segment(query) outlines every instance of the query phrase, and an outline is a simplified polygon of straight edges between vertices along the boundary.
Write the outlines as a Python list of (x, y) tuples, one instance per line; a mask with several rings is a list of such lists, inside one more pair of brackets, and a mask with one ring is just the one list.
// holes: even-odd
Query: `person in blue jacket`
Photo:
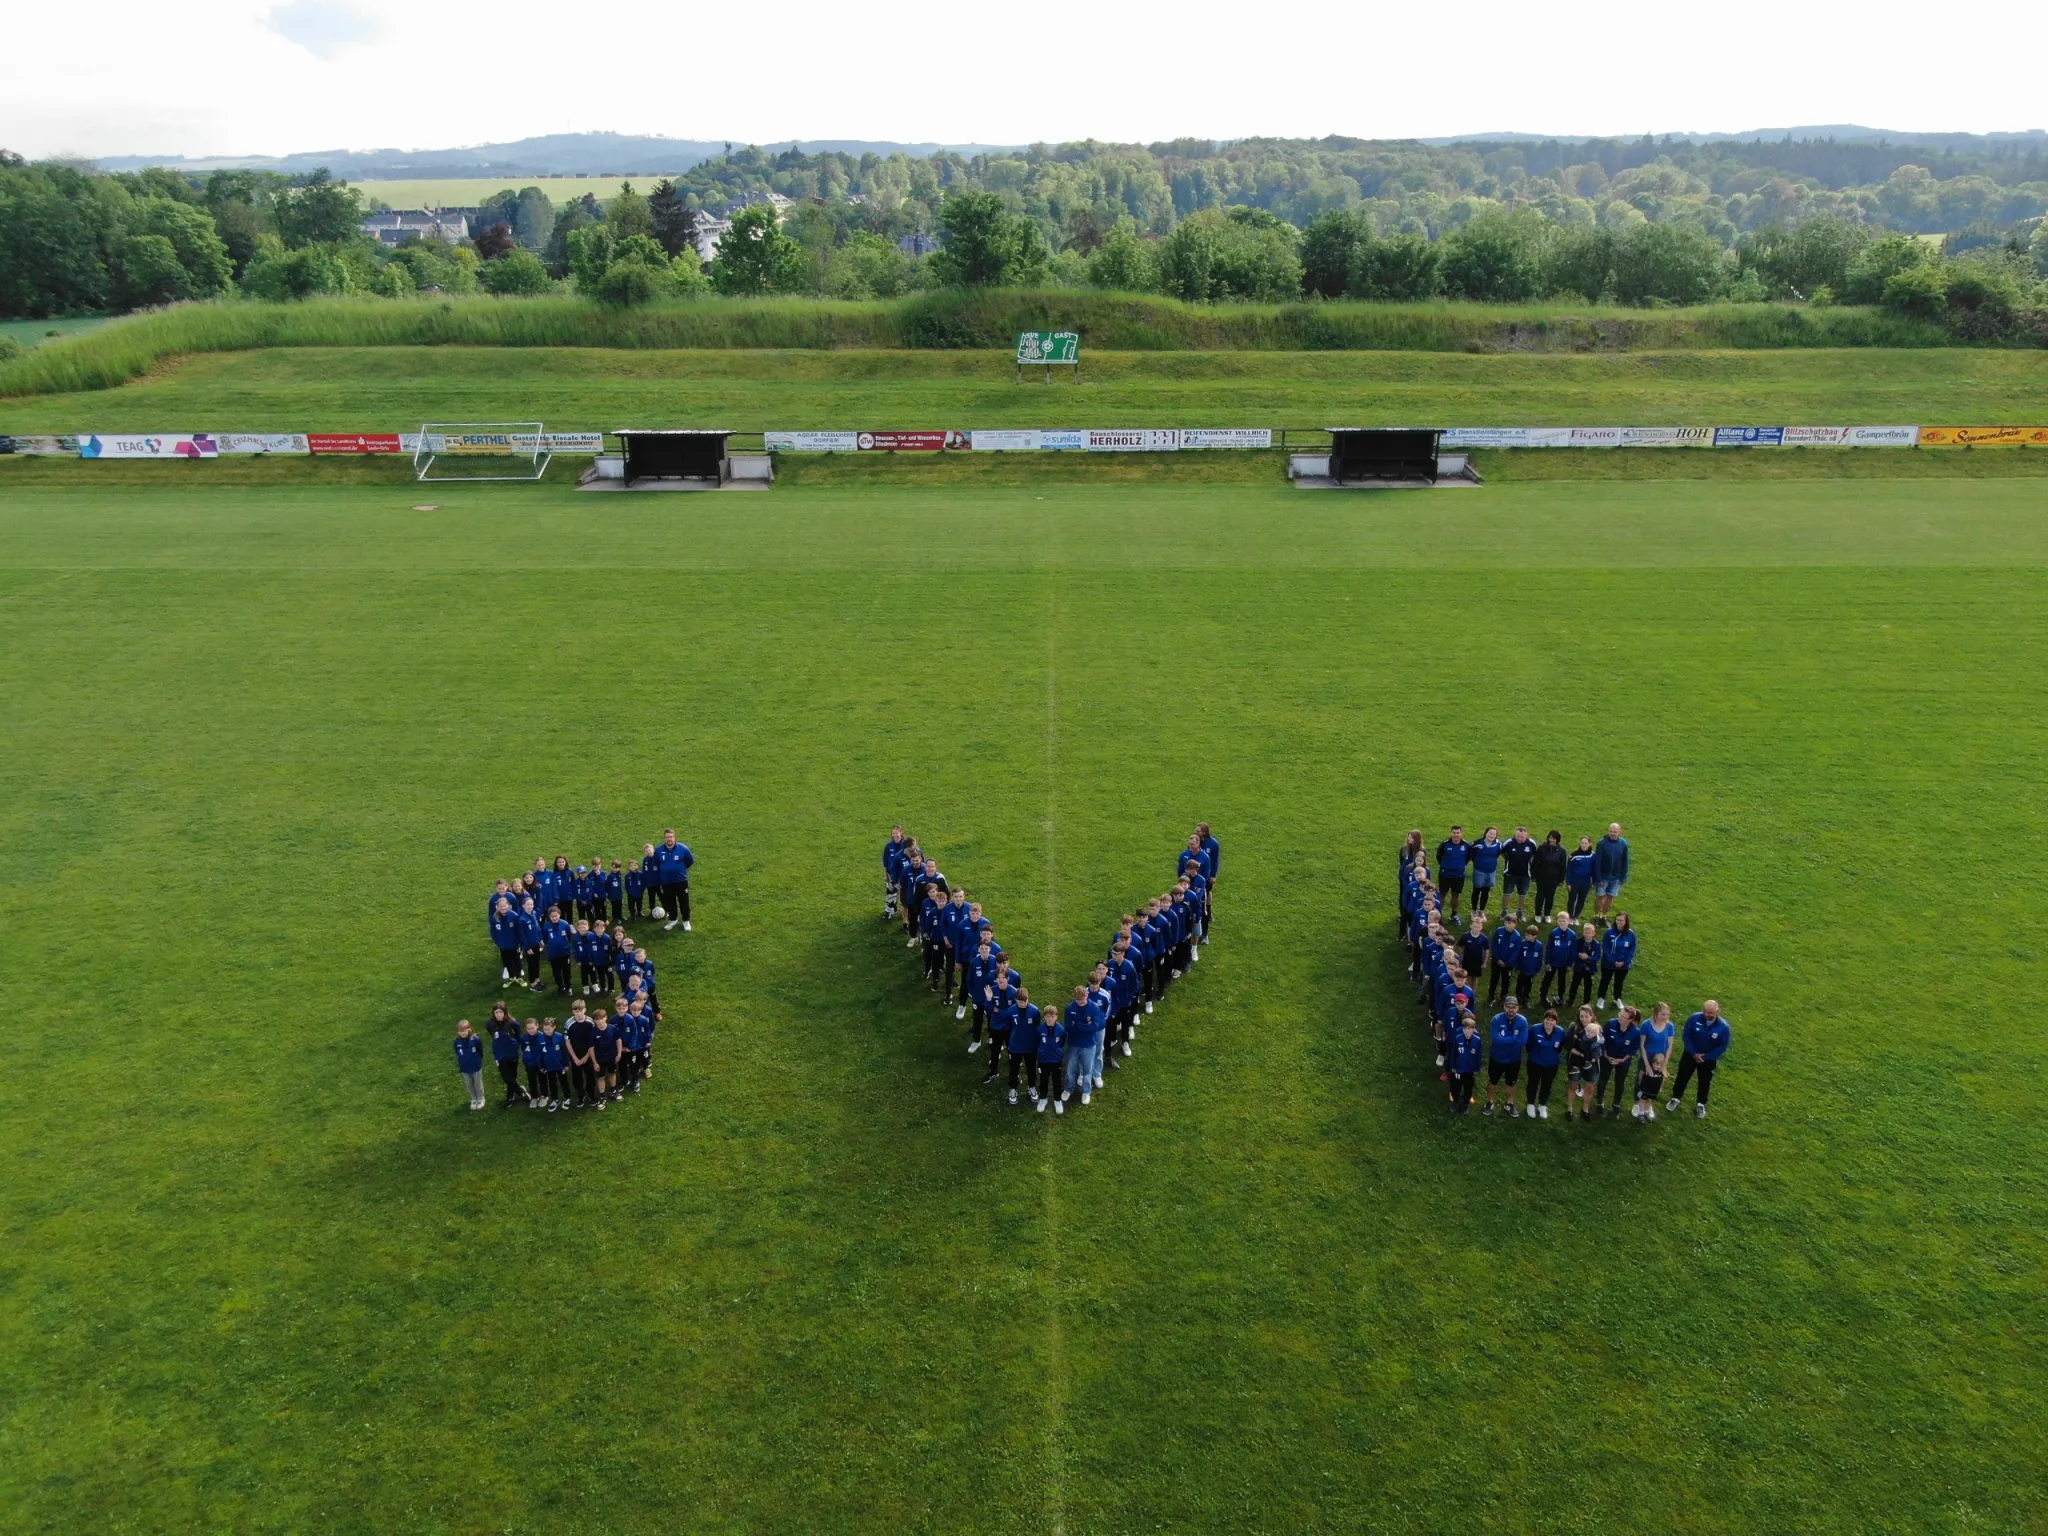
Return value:
[(1084, 1104), (1089, 1103), (1094, 1077), (1094, 1048), (1099, 1037), (1098, 1022), (1089, 987), (1077, 984), (1072, 1001), (1064, 1009), (1062, 1023), (1065, 1037), (1063, 1062), (1064, 1077), (1059, 1089), (1061, 1103), (1070, 1100), (1078, 1087)]
[(646, 875), (636, 862), (627, 866), (625, 872), (625, 886), (627, 901), (627, 915), (630, 920), (638, 921), (644, 915), (646, 884)]
[(1468, 931), (1459, 940), (1459, 957), (1461, 966), (1476, 988), (1478, 978), (1484, 974), (1491, 947), (1486, 928), (1485, 914), (1473, 912)]
[(1612, 924), (1600, 939), (1598, 1006), (1605, 1006), (1611, 983), (1615, 1004), (1620, 1005), (1629, 972), (1634, 963), (1638, 943), (1630, 915), (1626, 911), (1615, 914)]
[(1543, 973), (1546, 961), (1546, 944), (1537, 931), (1539, 925), (1531, 918), (1528, 931), (1521, 937), (1517, 962), (1519, 981), (1517, 994), (1525, 1006), (1533, 1006), (1536, 1000), (1539, 976)]
[(471, 1112), (485, 1108), (485, 1094), (483, 1079), (484, 1042), (474, 1032), (468, 1019), (459, 1020), (454, 1039), (454, 1052), (458, 1068), (468, 1090)]
[(902, 862), (907, 853), (908, 841), (904, 830), (900, 825), (892, 826), (890, 836), (881, 855), (884, 879), (882, 921), (887, 922), (898, 916), (898, 892)]
[(1036, 1103), (1038, 1112), (1042, 1113), (1050, 1103), (1058, 1114), (1064, 1114), (1064, 1106), (1060, 1101), (1061, 1075), (1066, 1045), (1066, 1026), (1059, 1016), (1041, 1013), (1038, 1026), (1036, 1046)]
[(550, 1113), (571, 1107), (568, 1084), (569, 1055), (566, 1038), (558, 1032), (554, 1018), (547, 1018), (542, 1021), (538, 1046), (546, 1087), (545, 1106)]
[(508, 897), (500, 897), (489, 915), (489, 931), (492, 941), (500, 956), (501, 970), (501, 988), (510, 985), (522, 964), (519, 957), (518, 925)]
[(1528, 1081), (1525, 1094), (1530, 1116), (1548, 1120), (1548, 1100), (1568, 1042), (1566, 1033), (1560, 1025), (1557, 1010), (1551, 1009), (1546, 1012), (1540, 1025), (1530, 1031), (1527, 1041)]
[[(1465, 885), (1473, 847), (1466, 839), (1461, 825), (1453, 825), (1448, 838), (1439, 844), (1436, 853), (1438, 887), (1443, 899), (1443, 911), (1447, 917), (1455, 918)], [(1478, 894), (1474, 891), (1474, 911), (1479, 910)]]
[(1629, 846), (1622, 834), (1622, 826), (1617, 822), (1610, 825), (1605, 836), (1594, 846), (1594, 874), (1595, 916), (1605, 918), (1629, 877)]
[[(988, 1002), (977, 1004), (977, 1022), (981, 1019), (986, 1009), (989, 1055), (988, 1069), (982, 1081), (984, 1086), (996, 1081), (1006, 1054), (1011, 1048), (1011, 1036), (1018, 1019), (1019, 1010), (1014, 989), (1006, 991), (1000, 1001), (996, 1000), (992, 984), (987, 990)], [(1015, 1102), (1015, 1067), (1012, 1068), (1011, 1102)]]
[(1450, 1077), (1449, 1102), (1451, 1114), (1469, 1115), (1478, 1072), (1482, 1062), (1485, 1047), (1478, 1034), (1476, 1017), (1468, 1012), (1460, 1017), (1458, 1031), (1452, 1036), (1447, 1053)]
[(519, 950), (523, 963), (525, 982), (529, 990), (538, 991), (545, 990), (540, 978), (541, 959), (545, 948), (541, 919), (536, 912), (532, 898), (523, 898), (519, 910), (514, 917)]
[(1478, 844), (1474, 844), (1470, 856), (1473, 910), (1483, 912), (1487, 909), (1491, 894), (1496, 884), (1504, 849), (1497, 827), (1488, 826)]
[(1213, 897), (1220, 875), (1220, 842), (1213, 836), (1209, 822), (1202, 822), (1196, 827), (1196, 832), (1201, 841), (1201, 846), (1209, 861), (1206, 873), (1208, 886), (1203, 923), (1205, 937), (1213, 922)]
[(1656, 1118), (1655, 1101), (1661, 1094), (1665, 1081), (1676, 1032), (1671, 1020), (1671, 1009), (1667, 1003), (1659, 1002), (1653, 1010), (1651, 1019), (1641, 1027), (1638, 1050), (1637, 1099), (1634, 1114), (1639, 1121), (1652, 1121)]
[(1569, 856), (1566, 863), (1567, 916), (1575, 922), (1579, 919), (1591, 894), (1594, 878), (1594, 865), (1595, 859), (1593, 843), (1589, 837), (1582, 837), (1577, 851)]
[(1528, 1019), (1520, 1012), (1518, 1001), (1511, 996), (1504, 1005), (1504, 1010), (1492, 1019), (1489, 1033), (1488, 1094), (1482, 1114), (1493, 1115), (1496, 1094), (1502, 1081), (1506, 1083), (1506, 1112), (1509, 1117), (1517, 1117), (1516, 1088), (1529, 1035)]
[(1008, 1101), (1012, 1106), (1019, 1102), (1020, 1071), (1023, 1087), (1034, 1103), (1038, 1103), (1037, 1064), (1038, 1042), (1043, 1023), (1042, 1012), (1031, 1000), (1028, 987), (1019, 986), (1014, 994), (1011, 1025), (1008, 1037)]
[(624, 867), (622, 859), (614, 858), (609, 871), (604, 875), (603, 884), (604, 897), (610, 909), (611, 922), (617, 923), (624, 920)]
[(525, 1024), (521, 1039), (521, 1060), (526, 1070), (527, 1091), (526, 1098), (529, 1107), (538, 1110), (546, 1105), (547, 1081), (538, 1020), (529, 1018)]
[(517, 1022), (500, 1002), (494, 1008), (489, 1024), (492, 1056), (505, 1087), (504, 1107), (508, 1107), (526, 1095), (519, 1082), (521, 1050)]
[(1552, 1000), (1551, 995), (1554, 985), (1558, 1002), (1564, 1002), (1570, 972), (1578, 954), (1579, 937), (1565, 919), (1558, 919), (1544, 945), (1545, 967), (1538, 1006), (1547, 1006)]
[(576, 945), (576, 930), (563, 918), (559, 907), (549, 907), (543, 927), (543, 941), (555, 988), (561, 996), (569, 996), (572, 990), (571, 964)]
[(1569, 989), (1564, 1000), (1565, 1006), (1570, 1007), (1583, 1000), (1591, 1003), (1595, 994), (1595, 975), (1599, 964), (1601, 949), (1601, 936), (1592, 923), (1584, 923), (1581, 927), (1573, 963)]
[(1533, 867), (1539, 847), (1531, 838), (1527, 826), (1517, 826), (1512, 838), (1502, 845), (1501, 856), (1504, 867), (1502, 890), (1504, 911), (1509, 897), (1514, 897), (1516, 915), (1525, 915)]
[(1681, 1106), (1688, 1085), (1697, 1076), (1696, 1118), (1707, 1118), (1710, 1090), (1719, 1063), (1731, 1044), (1732, 1031), (1716, 1000), (1709, 999), (1683, 1025), (1679, 1067), (1667, 1110), (1675, 1114)]
[(1622, 1005), (1615, 1020), (1603, 1033), (1598, 1077), (1594, 1099), (1595, 1111), (1606, 1107), (1610, 1082), (1612, 1086), (1612, 1104), (1607, 1109), (1610, 1118), (1617, 1118), (1628, 1086), (1630, 1070), (1638, 1055), (1641, 1041), (1640, 1012), (1631, 1005)]
[[(1501, 997), (1514, 991), (1517, 982), (1523, 939), (1518, 930), (1518, 921), (1511, 913), (1504, 918), (1489, 940), (1488, 1005), (1496, 1004)], [(1483, 914), (1475, 914), (1475, 921), (1483, 921)]]
[(672, 930), (680, 923), (686, 933), (691, 931), (690, 874), (694, 864), (694, 855), (687, 845), (678, 842), (674, 828), (667, 828), (654, 852), (659, 880), (661, 903), (668, 915), (664, 930)]

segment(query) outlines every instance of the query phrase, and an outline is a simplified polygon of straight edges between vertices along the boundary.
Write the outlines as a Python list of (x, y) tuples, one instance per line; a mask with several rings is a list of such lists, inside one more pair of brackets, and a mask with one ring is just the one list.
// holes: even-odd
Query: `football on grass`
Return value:
[(651, 917), (656, 920), (664, 920), (666, 917), (666, 912), (661, 906), (657, 905), (652, 910)]

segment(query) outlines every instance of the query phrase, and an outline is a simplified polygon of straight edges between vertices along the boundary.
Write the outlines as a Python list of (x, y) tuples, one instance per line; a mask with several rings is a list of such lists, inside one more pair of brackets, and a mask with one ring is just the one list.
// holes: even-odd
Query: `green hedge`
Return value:
[(79, 337), (54, 340), (0, 366), (0, 397), (115, 388), (180, 354), (280, 347), (452, 345), (656, 349), (792, 349), (883, 348), (1007, 349), (1019, 329), (1076, 329), (1087, 347), (1136, 351), (1221, 350), (1600, 351), (1817, 347), (1930, 347), (1951, 343), (1940, 327), (1873, 309), (1745, 305), (1659, 310), (1457, 304), (1381, 305), (1350, 302), (1201, 306), (1159, 297), (1080, 290), (974, 290), (864, 303), (795, 299), (694, 301), (620, 310), (573, 298), (421, 300), (329, 299), (277, 305), (240, 300), (182, 305), (117, 320)]

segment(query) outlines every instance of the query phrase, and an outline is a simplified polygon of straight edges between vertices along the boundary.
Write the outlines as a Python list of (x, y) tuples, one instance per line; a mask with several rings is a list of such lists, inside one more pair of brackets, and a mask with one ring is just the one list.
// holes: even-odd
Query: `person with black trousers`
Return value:
[(1509, 896), (1514, 896), (1516, 915), (1526, 915), (1525, 906), (1529, 891), (1532, 865), (1539, 846), (1530, 838), (1527, 827), (1518, 826), (1512, 838), (1502, 846), (1501, 856), (1504, 867), (1504, 882), (1502, 894), (1503, 910)]
[(586, 1015), (584, 1003), (579, 999), (572, 1004), (572, 1014), (566, 1030), (573, 1101), (580, 1106), (595, 1103), (597, 1099), (597, 1083), (594, 1022)]
[(1538, 917), (1548, 917), (1555, 909), (1555, 895), (1566, 879), (1568, 856), (1562, 845), (1562, 831), (1552, 829), (1544, 843), (1537, 848), (1533, 860), (1533, 875), (1535, 886), (1535, 912)]

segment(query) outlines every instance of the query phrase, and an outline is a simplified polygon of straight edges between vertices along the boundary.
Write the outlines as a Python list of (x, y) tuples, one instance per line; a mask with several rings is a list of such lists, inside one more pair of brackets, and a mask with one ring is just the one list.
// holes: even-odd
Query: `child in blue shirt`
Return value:
[(485, 1108), (485, 1093), (483, 1083), (484, 1042), (474, 1032), (468, 1019), (459, 1020), (455, 1035), (453, 1048), (459, 1072), (463, 1078), (469, 1094), (469, 1107), (472, 1112)]
[(1560, 918), (1545, 941), (1544, 952), (1545, 971), (1542, 980), (1539, 1006), (1548, 1006), (1554, 984), (1558, 1002), (1564, 1001), (1569, 975), (1578, 952), (1578, 937), (1567, 922)]
[(510, 1107), (514, 1100), (525, 1095), (519, 1084), (520, 1040), (516, 1023), (500, 1003), (495, 1007), (489, 1025), (492, 1056), (505, 1087), (504, 1107)]
[[(1518, 975), (1523, 940), (1519, 932), (1519, 920), (1511, 914), (1503, 918), (1501, 927), (1496, 930), (1489, 941), (1488, 949), (1490, 963), (1487, 1002), (1490, 1007), (1511, 990)], [(1475, 913), (1475, 924), (1484, 922), (1483, 915)]]
[(559, 907), (551, 906), (548, 910), (547, 919), (543, 926), (543, 941), (554, 984), (559, 995), (568, 996), (571, 992), (571, 963), (575, 945), (575, 930), (562, 916)]
[(1017, 1104), (1021, 1069), (1024, 1087), (1035, 1104), (1039, 1099), (1037, 1080), (1037, 1046), (1042, 1024), (1042, 1012), (1030, 999), (1028, 988), (1020, 986), (1016, 991), (1009, 1042), (1008, 1102)]
[(1564, 999), (1565, 1006), (1569, 1007), (1582, 1000), (1591, 1002), (1594, 995), (1594, 977), (1599, 961), (1601, 945), (1597, 931), (1591, 923), (1584, 923), (1581, 928), (1573, 964), (1570, 987)]
[(529, 1107), (536, 1110), (545, 1107), (547, 1090), (546, 1071), (540, 1039), (538, 1020), (530, 1018), (526, 1021), (521, 1039), (521, 1059), (527, 1074), (527, 1100)]
[(1447, 1053), (1450, 1076), (1449, 1101), (1451, 1114), (1469, 1115), (1478, 1072), (1484, 1055), (1484, 1045), (1478, 1034), (1476, 1017), (1469, 1012), (1460, 1017), (1458, 1030), (1450, 1040)]
[(1036, 1108), (1042, 1114), (1050, 1102), (1063, 1115), (1063, 1105), (1058, 1103), (1061, 1071), (1065, 1052), (1066, 1028), (1060, 1016), (1040, 1013), (1036, 1043)]

